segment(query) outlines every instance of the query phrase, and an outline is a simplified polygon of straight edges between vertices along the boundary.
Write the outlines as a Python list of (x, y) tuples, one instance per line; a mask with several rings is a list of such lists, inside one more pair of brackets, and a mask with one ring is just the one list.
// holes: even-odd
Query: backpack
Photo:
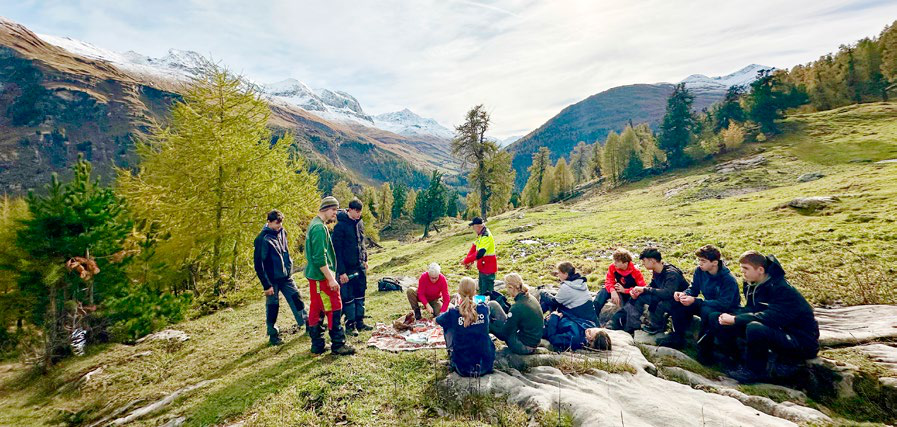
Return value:
[(392, 277), (382, 277), (378, 282), (378, 291), (382, 292), (397, 291), (401, 291), (402, 287), (397, 279)]

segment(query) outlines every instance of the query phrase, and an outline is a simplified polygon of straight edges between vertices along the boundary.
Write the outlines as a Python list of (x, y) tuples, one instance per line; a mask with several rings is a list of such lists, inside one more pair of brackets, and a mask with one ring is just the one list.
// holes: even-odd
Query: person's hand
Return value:
[(340, 275), (339, 276), (339, 282), (340, 284), (344, 284), (348, 282), (349, 280), (347, 275), (346, 274), (342, 274)]
[(435, 313), (433, 307), (428, 304), (425, 308), (426, 312), (430, 314), (431, 316), (435, 316)]
[(673, 297), (674, 301), (679, 302), (681, 297), (686, 294), (683, 293), (685, 292), (680, 292), (676, 291), (678, 292), (674, 292)]
[(621, 304), (621, 298), (618, 292), (616, 290), (611, 292), (611, 300), (615, 305), (620, 306)]
[(339, 285), (336, 280), (332, 279), (328, 280), (328, 286), (330, 287), (331, 291), (338, 291), (339, 289)]
[(631, 289), (630, 291), (630, 295), (634, 298), (638, 298), (642, 293), (646, 292), (646, 287), (637, 286), (637, 287)]
[(472, 267), (472, 263), (467, 263), (469, 264), (465, 264), (465, 268), (468, 270)]
[(727, 313), (722, 313), (719, 317), (718, 321), (720, 325), (724, 325), (726, 326), (730, 325), (734, 325), (735, 321), (735, 316), (732, 315)]
[(368, 262), (366, 261), (363, 262), (364, 270), (367, 271), (368, 269)]
[(265, 290), (264, 291), (265, 296), (273, 296), (275, 292), (273, 286)]
[(692, 296), (684, 295), (680, 297), (679, 302), (684, 306), (689, 306), (693, 304), (695, 300), (696, 299)]

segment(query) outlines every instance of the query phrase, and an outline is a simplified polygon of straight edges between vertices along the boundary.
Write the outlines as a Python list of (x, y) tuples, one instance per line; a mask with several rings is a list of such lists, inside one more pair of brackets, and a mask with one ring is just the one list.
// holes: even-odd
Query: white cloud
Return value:
[(848, 2), (827, 0), (727, 2), (703, 0), (687, 1), (546, 1), (478, 0), (288, 1), (250, 2), (195, 0), (189, 2), (91, 1), (59, 3), (20, 2), (4, 7), (3, 13), (41, 33), (73, 37), (115, 50), (132, 50), (159, 57), (170, 48), (187, 49), (206, 54), (258, 81), (274, 81), (293, 76), (314, 86), (345, 90), (355, 95), (370, 112), (379, 113), (406, 107), (448, 125), (456, 124), (470, 106), (483, 102), (493, 114), (494, 135), (522, 134), (541, 125), (566, 105), (608, 88), (622, 84), (679, 80), (693, 73), (724, 75), (750, 63), (787, 67), (812, 60), (844, 43), (875, 34), (897, 17), (897, 2), (874, 0)]

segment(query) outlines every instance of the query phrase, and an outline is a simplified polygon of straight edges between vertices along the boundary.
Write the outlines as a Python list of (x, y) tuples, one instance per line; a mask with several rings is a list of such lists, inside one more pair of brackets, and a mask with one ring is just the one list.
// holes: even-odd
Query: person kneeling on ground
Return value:
[[(740, 299), (737, 281), (723, 261), (719, 249), (712, 245), (704, 245), (695, 252), (698, 264), (693, 274), (692, 284), (683, 292), (674, 292), (671, 314), (673, 325), (672, 333), (667, 337), (658, 340), (658, 345), (680, 349), (685, 346), (685, 335), (690, 327), (693, 316), (699, 315), (702, 320), (697, 344), (698, 352), (697, 357), (699, 362), (711, 366), (715, 361), (713, 357), (714, 343), (713, 326), (718, 319), (707, 317), (713, 312), (734, 312), (740, 307)], [(703, 299), (696, 298), (701, 295)]]
[(680, 269), (672, 264), (663, 262), (661, 253), (657, 247), (649, 247), (642, 251), (639, 257), (643, 266), (652, 272), (652, 279), (648, 287), (635, 287), (629, 293), (636, 300), (632, 307), (636, 309), (630, 314), (635, 317), (626, 321), (638, 324), (646, 304), (649, 309), (649, 324), (642, 329), (651, 334), (656, 334), (665, 332), (667, 324), (667, 316), (671, 311), (675, 293), (685, 291), (689, 285)]
[(539, 293), (540, 306), (543, 312), (559, 311), (593, 323), (592, 327), (597, 326), (598, 319), (591, 301), (591, 296), (588, 290), (587, 279), (577, 273), (572, 263), (565, 261), (557, 265), (554, 274), (561, 282), (559, 289), (554, 296), (545, 291)]
[(630, 293), (631, 289), (640, 286), (647, 286), (641, 273), (632, 262), (632, 256), (630, 252), (620, 247), (613, 254), (613, 263), (609, 266), (605, 281), (605, 287), (598, 292), (594, 300), (594, 307), (596, 314), (599, 319), (603, 308), (609, 300), (622, 309), (612, 318), (609, 326), (613, 329), (624, 330), (631, 333), (637, 328), (638, 324), (626, 324), (634, 322), (627, 322), (627, 312), (623, 310), (624, 305), (631, 302)]
[(773, 256), (765, 256), (755, 251), (747, 251), (740, 257), (739, 262), (744, 278), (744, 295), (747, 305), (735, 313), (711, 314), (711, 319), (717, 316), (721, 345), (734, 347), (738, 338), (744, 338), (745, 345), (744, 364), (737, 369), (729, 371), (730, 376), (741, 383), (751, 383), (769, 379), (768, 362), (770, 350), (775, 356), (773, 371), (777, 377), (790, 376), (798, 362), (816, 357), (819, 349), (819, 328), (811, 306), (801, 294), (785, 278), (785, 273), (779, 261)]
[(521, 277), (514, 272), (505, 276), (505, 284), (510, 297), (514, 302), (507, 314), (496, 301), (489, 301), (490, 317), (490, 332), (498, 338), (505, 342), (511, 352), (522, 355), (534, 353), (543, 335), (543, 313), (536, 299), (530, 295), (528, 288), (524, 285)]
[(416, 321), (422, 318), (420, 305), (423, 305), (428, 313), (434, 317), (448, 310), (450, 301), (447, 282), (445, 276), (441, 274), (441, 267), (436, 263), (432, 263), (428, 266), (428, 270), (419, 277), (418, 288), (410, 287), (406, 290), (406, 295), (413, 311)]
[(452, 368), (460, 375), (466, 377), (475, 377), (492, 372), (495, 358), (495, 347), (489, 335), (490, 320), (489, 309), (484, 303), (477, 304), (473, 303), (473, 297), (477, 292), (477, 283), (473, 278), (463, 277), (459, 286), (460, 302), (458, 306), (454, 306), (438, 316), (435, 321), (443, 328), (446, 341), (446, 346)]

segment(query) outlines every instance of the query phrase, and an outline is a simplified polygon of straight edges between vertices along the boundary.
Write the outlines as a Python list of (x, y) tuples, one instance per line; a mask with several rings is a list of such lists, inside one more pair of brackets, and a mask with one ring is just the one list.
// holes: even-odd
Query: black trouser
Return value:
[[(743, 327), (736, 325), (729, 325), (725, 326), (716, 324), (716, 334), (723, 348), (737, 349), (737, 338), (744, 338), (744, 362), (747, 368), (756, 374), (761, 375), (766, 375), (770, 349), (776, 354), (778, 362), (793, 363), (815, 357), (818, 352), (818, 342), (805, 342), (794, 335), (786, 333), (780, 329), (767, 326), (760, 322), (755, 321), (749, 323)], [(710, 314), (710, 319), (718, 318), (718, 313)]]
[(347, 327), (362, 324), (365, 311), (366, 275), (364, 270), (360, 270), (357, 275), (344, 284), (340, 284), (340, 295), (342, 302), (342, 311), (345, 317), (345, 322)]
[[(611, 294), (606, 288), (602, 288), (598, 293), (597, 291), (596, 297), (592, 300), (595, 308), (596, 314), (600, 324), (601, 316), (601, 312), (606, 303), (611, 300)], [(620, 297), (621, 303), (621, 308), (630, 298), (629, 294), (623, 293), (618, 293)]]
[[(699, 299), (690, 305), (686, 306), (674, 301), (671, 305), (670, 313), (673, 323), (673, 335), (679, 338), (684, 338), (687, 331), (689, 330), (693, 316), (699, 315), (701, 319), (701, 327), (699, 335), (699, 340), (709, 332), (712, 325), (710, 318), (713, 309), (702, 304)], [(718, 322), (718, 312), (712, 321)]]
[(279, 308), (279, 297), (278, 293), (282, 293), (287, 301), (296, 321), (300, 328), (304, 325), (304, 304), (300, 297), (298, 289), (291, 278), (285, 278), (273, 283), (274, 294), (266, 297), (266, 318), (267, 334), (273, 337), (278, 335), (275, 325), (278, 316)]
[(666, 315), (672, 311), (674, 300), (661, 298), (654, 294), (648, 293), (644, 293), (634, 300), (631, 314), (637, 317), (628, 319), (628, 322), (632, 322), (637, 325), (646, 305), (648, 305), (650, 326), (656, 329), (666, 329)]

